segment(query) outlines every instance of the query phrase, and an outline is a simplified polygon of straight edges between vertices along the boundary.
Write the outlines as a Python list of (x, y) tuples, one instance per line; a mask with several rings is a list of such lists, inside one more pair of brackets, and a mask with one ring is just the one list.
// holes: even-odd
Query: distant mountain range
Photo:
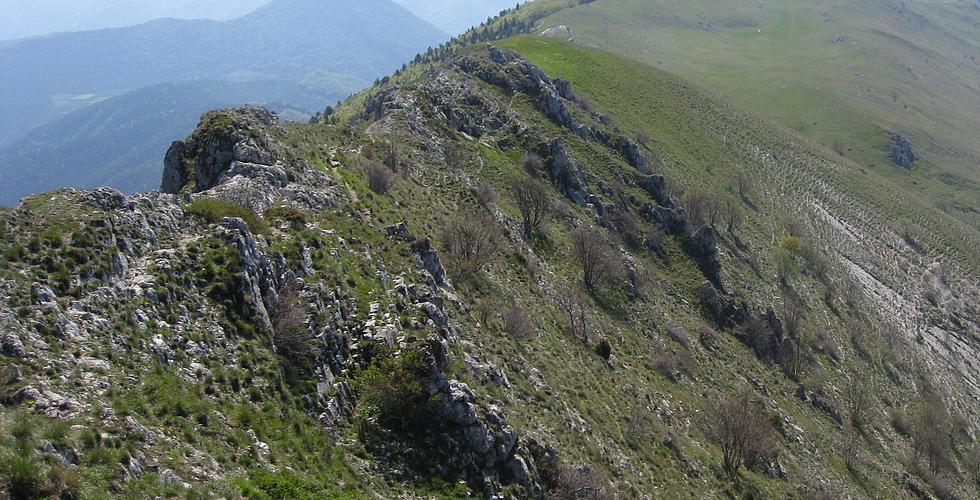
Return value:
[(202, 19), (225, 20), (241, 16), (267, 3), (271, 0), (54, 0), (0, 0), (0, 11), (3, 15), (0, 19), (0, 40), (14, 39), (60, 32), (79, 31), (128, 26), (159, 18), (168, 17), (186, 19)]
[(318, 89), (274, 80), (257, 82), (198, 81), (164, 83), (124, 94), (71, 113), (42, 126), (0, 151), (0, 169), (5, 183), (0, 204), (15, 205), (19, 196), (60, 186), (91, 188), (109, 185), (127, 192), (148, 191), (158, 188), (163, 156), (178, 132), (192, 130), (202, 114), (210, 110), (252, 103), (260, 103), (279, 112), (285, 118), (304, 118), (313, 109), (343, 97), (342, 93), (325, 93)]
[[(0, 65), (11, 78), (0, 79), (0, 175), (9, 180), (0, 191), (0, 204), (13, 205), (24, 194), (65, 185), (90, 186), (110, 184), (126, 189), (145, 189), (155, 185), (167, 140), (189, 133), (201, 112), (214, 107), (251, 103), (287, 106), (309, 115), (400, 66), (416, 54), (447, 39), (448, 35), (390, 0), (276, 0), (248, 15), (228, 21), (162, 19), (130, 27), (57, 35), (0, 43)], [(184, 82), (178, 85), (160, 85), (169, 82)]]
[(459, 34), (497, 14), (503, 10), (514, 7), (520, 3), (525, 3), (526, 0), (394, 0), (398, 3), (439, 28), (452, 34)]

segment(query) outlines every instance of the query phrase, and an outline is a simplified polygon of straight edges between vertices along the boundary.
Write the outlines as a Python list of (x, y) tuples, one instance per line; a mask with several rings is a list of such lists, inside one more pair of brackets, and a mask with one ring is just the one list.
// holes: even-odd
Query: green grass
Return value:
[[(954, 207), (950, 212), (975, 227), (980, 227), (980, 207), (976, 196), (980, 147), (974, 137), (980, 122), (980, 95), (976, 90), (980, 77), (975, 58), (980, 46), (970, 33), (980, 15), (968, 6), (951, 3), (906, 3), (899, 6), (865, 0), (855, 2), (784, 0), (761, 5), (745, 0), (726, 1), (712, 0), (599, 0), (589, 4), (559, 12), (538, 23), (543, 28), (562, 23), (571, 27), (576, 41), (585, 45), (600, 47), (670, 71), (729, 98), (743, 106), (832, 148), (842, 150), (848, 159), (888, 177), (929, 204), (944, 202)], [(911, 174), (891, 164), (886, 157), (889, 130), (909, 136), (922, 160)], [(943, 182), (944, 174), (953, 174), (963, 182)]]
[(186, 207), (188, 212), (211, 223), (219, 223), (225, 218), (240, 218), (245, 221), (251, 231), (256, 234), (267, 234), (269, 230), (268, 222), (249, 208), (229, 201), (211, 198), (197, 198)]
[[(906, 471), (894, 458), (911, 453), (910, 441), (881, 426), (871, 440), (835, 422), (797, 396), (798, 385), (736, 338), (736, 329), (718, 327), (713, 349), (704, 348), (696, 337), (708, 321), (695, 291), (705, 278), (674, 236), (664, 238), (666, 260), (643, 248), (628, 248), (637, 268), (650, 280), (642, 296), (632, 300), (613, 285), (584, 300), (592, 322), (587, 341), (570, 336), (554, 295), (582, 290), (580, 266), (572, 258), (570, 234), (586, 227), (620, 245), (619, 236), (596, 225), (594, 212), (549, 193), (562, 209), (530, 243), (517, 234), (511, 182), (526, 175), (521, 160), (541, 140), (559, 138), (588, 172), (590, 189), (606, 201), (600, 182), (635, 211), (651, 197), (635, 186), (635, 172), (610, 148), (581, 139), (536, 112), (536, 101), (472, 80), (473, 85), (519, 114), (524, 134), (466, 139), (437, 118), (427, 121), (451, 156), (431, 147), (402, 122), (369, 129), (370, 121), (344, 126), (287, 124), (269, 134), (336, 182), (337, 206), (316, 214), (274, 209), (266, 217), (291, 223), (266, 230), (269, 255), (282, 254), (290, 269), (298, 270), (305, 248), (314, 262), (304, 290), (324, 302), (317, 331), (336, 333), (339, 343), (362, 334), (370, 303), (402, 324), (407, 344), (437, 332), (447, 335), (453, 361), (446, 374), (473, 387), (481, 413), (498, 406), (522, 438), (533, 436), (558, 449), (567, 464), (590, 464), (616, 481), (622, 497), (805, 497), (805, 488), (838, 483), (845, 493), (897, 498), (907, 493), (898, 479)], [(64, 356), (110, 356), (110, 387), (73, 428), (35, 415), (2, 431), (73, 446), (84, 453), (79, 471), (87, 496), (102, 497), (117, 480), (119, 464), (138, 450), (188, 479), (192, 468), (219, 464), (222, 480), (182, 492), (149, 473), (121, 486), (120, 497), (139, 495), (266, 498), (379, 497), (460, 498), (468, 486), (423, 472), (406, 484), (387, 476), (370, 443), (358, 438), (355, 425), (340, 425), (336, 442), (300, 398), (313, 395), (318, 377), (289, 373), (254, 314), (253, 297), (243, 292), (241, 255), (201, 224), (191, 224), (175, 235), (161, 235), (161, 248), (173, 244), (176, 255), (164, 264), (147, 264), (160, 300), (126, 297), (103, 315), (132, 350), (99, 343), (64, 346)], [(826, 306), (824, 295), (853, 285), (836, 265), (824, 281), (801, 270), (783, 287), (775, 278), (777, 254), (786, 246), (795, 264), (812, 245), (827, 259), (855, 258), (890, 285), (905, 283), (882, 254), (900, 255), (912, 269), (921, 261), (895, 237), (906, 219), (928, 228), (917, 237), (930, 258), (970, 259), (977, 248), (946, 219), (912, 201), (894, 202), (889, 181), (828, 160), (829, 152), (668, 74), (624, 57), (550, 40), (526, 37), (504, 41), (555, 77), (567, 78), (595, 110), (613, 117), (615, 128), (645, 144), (644, 152), (672, 184), (735, 202), (747, 221), (737, 236), (723, 235), (720, 244), (726, 284), (760, 311), (781, 308), (784, 297), (799, 293), (809, 306), (808, 329), (825, 331), (844, 353), (839, 365), (819, 356), (827, 399), (842, 408), (841, 389), (856, 377), (870, 382), (882, 402), (904, 404), (916, 397), (913, 383), (893, 383), (882, 373), (881, 310)], [(395, 292), (393, 282), (400, 278), (428, 294), (408, 243), (387, 238), (383, 227), (406, 220), (412, 233), (441, 247), (442, 228), (458, 214), (483, 210), (470, 188), (486, 184), (498, 195), (491, 215), (505, 248), (476, 279), (458, 281), (450, 294), (437, 291), (454, 323), (453, 333), (410, 324), (427, 319), (411, 299)], [(803, 445), (791, 437), (779, 438), (788, 482), (747, 471), (734, 483), (719, 470), (721, 450), (705, 437), (702, 414), (717, 402), (752, 386), (780, 416), (790, 437), (800, 428)], [(418, 396), (418, 356), (404, 355), (371, 367), (348, 361), (341, 376), (362, 392), (362, 404)], [(53, 195), (29, 201), (27, 211), (0, 213), (7, 234), (23, 233), (22, 246), (52, 252), (99, 235), (63, 233), (29, 221), (36, 213), (76, 229), (69, 203)], [(366, 145), (394, 141), (403, 167), (386, 197), (375, 194), (365, 185)], [(28, 290), (38, 268), (16, 259), (4, 275), (26, 274), (12, 284), (17, 309), (33, 321)], [(464, 362), (464, 352), (492, 362), (506, 373), (510, 387), (484, 386)], [(169, 437), (152, 445), (101, 418), (103, 407), (114, 409), (120, 423), (128, 416)], [(214, 223), (229, 215), (259, 217), (236, 205), (200, 198), (189, 211)], [(865, 443), (869, 464), (860, 481), (842, 468), (841, 450), (854, 441)], [(532, 328), (520, 335), (505, 331), (500, 313), (515, 303), (528, 312)], [(728, 182), (737, 171), (751, 174), (756, 188), (745, 204), (729, 191)], [(867, 241), (852, 242), (820, 217), (817, 205), (842, 218)], [(436, 115), (426, 98), (434, 89), (415, 90), (421, 71), (399, 81), (431, 117)], [(148, 347), (157, 334), (174, 348), (172, 359), (158, 363)], [(664, 356), (689, 362), (681, 376), (665, 376), (658, 362)], [(82, 379), (73, 373), (53, 380), (52, 390), (69, 391)], [(856, 331), (875, 354), (861, 358), (851, 338)], [(594, 352), (600, 337), (612, 345), (609, 363)], [(179, 347), (189, 341), (212, 350), (204, 357)], [(0, 441), (0, 455), (16, 452), (16, 439)], [(253, 444), (249, 430), (270, 447), (264, 458)], [(142, 331), (135, 321), (136, 308), (152, 315)], [(679, 343), (671, 328), (684, 328), (694, 341)], [(802, 225), (801, 236), (788, 238), (787, 222)], [(731, 13), (725, 25), (740, 26), (749, 21)], [(975, 276), (953, 267), (949, 279)], [(207, 369), (186, 370), (194, 358)], [(375, 419), (391, 429), (399, 423)]]

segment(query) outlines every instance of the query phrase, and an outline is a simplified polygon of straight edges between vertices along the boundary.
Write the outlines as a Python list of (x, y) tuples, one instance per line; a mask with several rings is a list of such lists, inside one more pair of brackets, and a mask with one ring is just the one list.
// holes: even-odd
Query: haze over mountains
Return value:
[(463, 32), (473, 26), (479, 25), (489, 17), (497, 14), (504, 9), (512, 8), (527, 0), (394, 0), (398, 3), (434, 25), (447, 32), (455, 35)]
[(269, 2), (271, 0), (0, 0), (0, 11), (3, 15), (0, 19), (0, 41), (59, 32), (88, 30), (127, 26), (159, 18), (168, 17), (184, 19), (202, 19), (225, 20), (241, 16)]
[[(202, 112), (215, 107), (251, 103), (288, 105), (308, 116), (393, 70), (418, 53), (445, 40), (449, 36), (389, 0), (278, 0), (251, 13), (230, 21), (160, 19), (132, 27), (63, 34), (10, 42), (0, 47), (0, 66), (16, 77), (0, 80), (2, 110), (0, 125), (0, 173), (15, 181), (7, 184), (0, 195), (0, 203), (13, 204), (23, 195), (64, 185), (91, 187), (110, 183), (105, 174), (111, 166), (134, 160), (125, 178), (114, 173), (112, 183), (128, 190), (153, 189), (169, 138), (189, 132)], [(193, 81), (250, 82), (236, 87), (234, 101), (202, 85), (183, 84), (180, 94), (191, 107), (182, 109), (171, 98), (174, 87), (158, 87), (142, 90), (138, 96), (125, 96), (128, 92), (162, 83)], [(70, 141), (79, 135), (70, 132), (63, 141), (60, 134), (81, 122), (90, 125), (83, 133), (106, 147), (99, 148)], [(26, 141), (19, 140), (30, 130), (75, 110), (80, 112), (35, 133)], [(123, 136), (138, 140), (140, 136), (157, 138), (152, 144), (114, 141)], [(156, 117), (175, 112), (168, 121), (158, 124)], [(134, 151), (145, 152), (146, 156), (134, 156)], [(125, 107), (139, 103), (136, 110)]]
[[(517, 2), (498, 0), (385, 1), (242, 0), (226, 2), (162, 2), (138, 0), (93, 0), (77, 2), (46, 0), (28, 5), (7, 5), (0, 37), (116, 26), (166, 16), (135, 26), (60, 34), (0, 43), (0, 65), (16, 76), (0, 83), (0, 172), (8, 181), (0, 190), (0, 204), (13, 205), (26, 194), (64, 186), (89, 187), (110, 185), (129, 192), (154, 189), (163, 154), (172, 138), (188, 134), (201, 114), (210, 109), (247, 104), (263, 104), (284, 113), (285, 118), (303, 119), (383, 76), (417, 54), (482, 21)], [(397, 4), (430, 22), (426, 23)]]
[[(0, 173), (0, 182), (64, 184), (80, 172), (96, 173), (115, 184), (147, 177), (159, 188), (130, 195), (111, 188), (49, 190), (0, 211), (0, 498), (487, 499), (513, 500), (720, 499), (977, 499), (980, 495), (980, 241), (958, 200), (949, 211), (932, 203), (934, 174), (959, 175), (921, 135), (933, 133), (955, 160), (954, 130), (971, 127), (969, 90), (976, 87), (966, 63), (979, 30), (966, 3), (919, 0), (534, 0), (400, 65), (386, 60), (379, 42), (405, 33), (403, 22), (422, 33), (442, 33), (391, 2), (347, 0), (343, 20), (314, 10), (325, 2), (285, 0), (252, 23), (197, 21), (187, 33), (213, 61), (170, 39), (153, 39), (178, 55), (160, 54), (137, 36), (119, 39), (190, 79), (145, 85), (67, 114), (13, 141), (20, 170)], [(329, 82), (362, 82), (367, 60), (399, 67), (313, 120), (283, 121), (318, 109)], [(257, 91), (283, 115), (256, 106), (209, 111), (182, 141), (162, 131), (206, 103), (251, 100)], [(706, 70), (713, 92), (655, 66), (669, 64)], [(318, 63), (307, 42), (322, 35), (321, 42), (360, 50)], [(157, 140), (170, 142), (163, 165), (130, 172)], [(962, 200), (979, 195), (976, 187), (949, 176)], [(132, 65), (143, 60), (121, 48), (102, 52)], [(71, 65), (52, 48), (27, 53)], [(946, 83), (924, 84), (939, 68), (950, 70)], [(134, 70), (113, 72), (107, 86), (133, 77)]]

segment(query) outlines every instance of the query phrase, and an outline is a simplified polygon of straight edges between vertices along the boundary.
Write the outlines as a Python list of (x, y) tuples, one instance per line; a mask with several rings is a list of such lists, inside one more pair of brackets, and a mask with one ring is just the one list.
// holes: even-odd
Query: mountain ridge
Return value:
[(309, 124), (280, 121), (272, 111), (254, 107), (207, 112), (191, 135), (173, 143), (165, 158), (161, 190), (127, 196), (113, 189), (61, 190), (29, 197), (12, 209), (0, 209), (0, 430), (0, 486), (21, 495), (210, 496), (230, 498), (819, 498), (974, 498), (980, 487), (980, 366), (980, 293), (976, 235), (962, 222), (904, 193), (903, 187), (820, 144), (658, 68), (609, 52), (543, 36), (510, 36), (547, 11), (577, 3), (562, 0), (526, 5), (426, 54)]
[[(922, 232), (900, 237), (901, 225), (919, 206), (866, 190), (876, 179), (834, 159), (832, 153), (663, 72), (611, 54), (547, 39), (522, 37), (467, 48), (441, 62), (405, 70), (342, 104), (328, 124), (280, 123), (270, 112), (254, 108), (208, 112), (190, 137), (174, 144), (167, 156), (164, 191), (126, 197), (112, 190), (65, 190), (32, 197), (2, 215), (1, 317), (5, 322), (4, 359), (20, 370), (4, 390), (11, 412), (47, 434), (62, 419), (106, 435), (97, 442), (69, 432), (51, 446), (80, 455), (86, 488), (249, 496), (450, 497), (567, 498), (586, 486), (596, 498), (700, 495), (911, 497), (926, 491), (972, 496), (970, 433), (977, 429), (976, 390), (961, 386), (976, 332), (975, 281), (974, 246), (957, 243), (937, 213), (922, 212)], [(712, 415), (741, 401), (765, 445), (727, 469)], [(914, 450), (937, 420), (944, 422), (934, 454), (915, 458)], [(543, 223), (525, 215), (527, 194), (545, 197)], [(44, 446), (22, 430), (7, 448)], [(72, 371), (89, 385), (48, 375)], [(725, 215), (716, 217), (706, 197), (719, 199)], [(593, 282), (589, 261), (605, 270)], [(486, 253), (468, 242), (495, 242)], [(119, 325), (108, 338), (100, 325)]]

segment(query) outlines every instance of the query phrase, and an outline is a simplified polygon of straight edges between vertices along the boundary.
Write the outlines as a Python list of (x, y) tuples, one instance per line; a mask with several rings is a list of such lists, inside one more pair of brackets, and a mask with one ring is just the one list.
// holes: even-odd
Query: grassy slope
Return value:
[[(824, 247), (833, 259), (847, 257), (870, 265), (874, 258), (852, 254), (858, 251), (839, 241), (820, 241), (823, 224), (801, 200), (824, 204), (832, 212), (851, 219), (856, 214), (847, 199), (857, 200), (861, 210), (877, 211), (876, 219), (892, 210), (889, 198), (875, 196), (888, 181), (860, 173), (857, 169), (841, 170), (812, 156), (817, 149), (753, 117), (741, 113), (666, 74), (607, 53), (583, 49), (541, 39), (519, 38), (502, 43), (518, 50), (551, 75), (566, 78), (600, 110), (614, 116), (628, 130), (648, 133), (653, 139), (653, 149), (664, 157), (664, 174), (689, 190), (705, 190), (725, 198), (727, 181), (734, 172), (744, 170), (759, 178), (758, 210), (746, 209), (747, 224), (740, 237), (747, 250), (727, 239), (723, 244), (724, 262), (729, 279), (755, 303), (779, 306), (787, 291), (776, 286), (769, 274), (773, 249), (785, 223), (798, 216), (811, 231), (810, 242)], [(683, 300), (695, 279), (678, 267), (663, 269), (647, 262), (655, 271), (665, 294), (651, 310), (630, 310), (626, 317), (669, 317), (693, 331), (699, 323), (697, 311), (685, 306)], [(846, 350), (854, 326), (865, 329), (882, 328), (878, 320), (833, 314), (820, 298), (825, 285), (804, 278), (794, 286), (812, 308), (809, 329), (828, 329)], [(698, 372), (699, 384), (725, 392), (737, 389), (739, 379), (759, 376), (759, 367), (745, 359), (747, 353), (735, 343), (731, 359), (705, 361)], [(781, 406), (805, 422), (809, 437), (821, 440), (823, 468), (831, 470), (838, 466), (835, 451), (848, 436), (791, 400), (777, 398)], [(627, 320), (628, 326), (612, 322), (625, 333), (619, 348), (628, 349), (627, 359), (645, 359), (650, 348), (656, 350), (657, 339), (640, 334), (644, 327), (635, 319)], [(833, 385), (841, 390), (850, 376), (876, 380), (875, 369), (858, 361), (847, 366), (828, 369)], [(609, 170), (599, 174), (608, 182), (616, 177), (616, 169), (623, 167), (578, 147), (576, 156), (592, 168), (610, 164)], [(781, 164), (753, 164), (753, 157), (738, 149), (741, 141), (758, 145), (781, 159)], [(889, 486), (868, 478), (865, 493), (880, 496)], [(673, 396), (697, 408), (697, 395), (673, 388)], [(965, 241), (959, 244), (960, 259), (975, 260), (976, 255)], [(760, 258), (765, 270), (763, 276), (754, 275), (746, 261)], [(784, 387), (786, 380), (771, 374), (761, 376), (766, 384)], [(912, 202), (894, 212), (909, 218), (919, 209)], [(881, 393), (901, 394), (904, 390), (881, 382)], [(885, 463), (895, 459), (885, 457), (901, 449), (900, 440), (897, 448), (875, 457)], [(960, 239), (955, 233), (946, 233), (934, 240), (938, 242)], [(816, 190), (813, 186), (828, 182), (837, 193)], [(663, 390), (663, 382), (653, 381), (648, 390)], [(645, 382), (619, 383), (623, 386), (644, 388)], [(878, 236), (866, 244), (873, 246), (889, 239)], [(838, 276), (840, 286), (848, 286), (846, 276)], [(569, 374), (572, 385), (581, 374)], [(725, 139), (737, 134), (735, 145)], [(840, 291), (826, 287), (831, 295)]]
[[(910, 376), (890, 383), (879, 364), (896, 361), (894, 351), (876, 350), (884, 361), (862, 359), (854, 349), (853, 330), (877, 332), (882, 323), (875, 312), (846, 311), (835, 315), (822, 299), (854, 284), (835, 271), (832, 286), (802, 274), (790, 282), (811, 307), (808, 328), (825, 329), (844, 354), (840, 365), (819, 354), (828, 397), (843, 409), (843, 388), (858, 378), (872, 385), (876, 399), (874, 431), (865, 439), (848, 426), (840, 426), (795, 396), (797, 385), (760, 361), (728, 331), (721, 332), (719, 348), (710, 351), (696, 342), (687, 350), (669, 337), (667, 325), (683, 326), (694, 338), (705, 321), (692, 291), (703, 279), (675, 241), (667, 240), (668, 263), (636, 249), (637, 264), (650, 274), (653, 284), (646, 300), (628, 302), (617, 295), (606, 308), (592, 304), (591, 312), (613, 346), (612, 364), (606, 364), (588, 346), (569, 337), (546, 286), (571, 290), (579, 285), (567, 238), (574, 225), (592, 226), (592, 213), (565, 203), (569, 216), (553, 222), (546, 242), (532, 249), (516, 236), (481, 279), (457, 282), (459, 297), (473, 312), (456, 311), (464, 342), (455, 347), (452, 375), (479, 391), (481, 404), (499, 403), (522, 435), (541, 436), (571, 462), (593, 464), (616, 481), (624, 497), (792, 496), (800, 483), (830, 484), (833, 492), (887, 498), (908, 495), (897, 479), (904, 473), (897, 460), (910, 452), (910, 442), (888, 427), (887, 410), (913, 411)], [(779, 306), (786, 290), (774, 284), (772, 254), (787, 222), (798, 218), (808, 231), (805, 238), (836, 260), (851, 257), (891, 284), (901, 282), (876, 254), (889, 253), (907, 258), (908, 249), (890, 238), (897, 218), (920, 221), (927, 254), (964, 267), (976, 281), (976, 241), (958, 233), (937, 214), (908, 201), (892, 204), (879, 178), (825, 160), (826, 152), (657, 70), (611, 54), (540, 39), (521, 38), (505, 41), (553, 75), (571, 79), (577, 92), (632, 133), (650, 135), (649, 157), (661, 156), (663, 173), (674, 183), (728, 197), (727, 183), (734, 171), (748, 171), (756, 180), (755, 207), (739, 206), (747, 219), (738, 244), (726, 235), (721, 245), (726, 281), (759, 307)], [(343, 149), (331, 174), (350, 194), (340, 207), (317, 217), (319, 228), (335, 230), (352, 245), (335, 259), (326, 243), (315, 257), (319, 280), (331, 286), (348, 283), (360, 314), (374, 301), (392, 300), (376, 270), (413, 273), (414, 263), (403, 255), (405, 249), (383, 237), (381, 227), (406, 219), (413, 233), (440, 239), (441, 229), (460, 209), (479, 210), (468, 187), (486, 181), (499, 193), (499, 209), (511, 218), (516, 214), (507, 190), (511, 180), (522, 175), (523, 149), (505, 147), (506, 140), (469, 141), (434, 119), (429, 123), (458, 155), (452, 164), (417, 147), (416, 136), (396, 128), (392, 138), (380, 133), (374, 140), (394, 139), (412, 175), (398, 175), (389, 196), (371, 195), (364, 182), (364, 159), (355, 151), (372, 139), (336, 126), (291, 124), (283, 128), (281, 140), (312, 163), (327, 169), (335, 146)], [(354, 495), (375, 492), (391, 498), (406, 490), (391, 484), (374, 484), (378, 477), (360, 466), (366, 453), (348, 439), (341, 440), (343, 459), (332, 446), (317, 441), (308, 418), (270, 397), (261, 408), (220, 384), (215, 405), (238, 404), (253, 411), (233, 415), (230, 425), (189, 423), (191, 436), (221, 443), (211, 453), (243, 468), (253, 465), (249, 457), (234, 455), (244, 428), (271, 418), (291, 425), (271, 426), (258, 436), (271, 444), (276, 461), (289, 463), (333, 493), (342, 479)], [(701, 416), (716, 400), (755, 385), (785, 421), (802, 428), (803, 444), (780, 438), (790, 482), (745, 472), (738, 488), (718, 474), (719, 450), (702, 436)], [(607, 149), (578, 139), (538, 114), (527, 97), (507, 99), (529, 124), (565, 140), (572, 155), (584, 164), (593, 178), (642, 199), (646, 196), (620, 180), (629, 167)], [(501, 311), (514, 299), (533, 315), (536, 334), (520, 338), (503, 332), (498, 321), (481, 321), (480, 310)], [(486, 358), (505, 370), (514, 387), (479, 386), (461, 362), (463, 351)], [(816, 204), (853, 224), (861, 240), (851, 243), (813, 217)], [(673, 382), (655, 370), (658, 356), (691, 357), (693, 373)], [(145, 401), (136, 399), (128, 407), (151, 423), (181, 431)], [(857, 474), (846, 470), (841, 455), (851, 441), (859, 444)], [(92, 484), (109, 484), (115, 455), (87, 470), (107, 476)], [(254, 346), (253, 358), (264, 373), (278, 369), (265, 352)], [(293, 248), (302, 234), (277, 234), (276, 248)], [(162, 398), (144, 389), (147, 400), (185, 399), (184, 391)], [(186, 465), (176, 450), (167, 450), (163, 456), (176, 465)], [(409, 494), (434, 496), (417, 485), (406, 487)], [(540, 371), (543, 387), (537, 387), (528, 365)], [(238, 488), (229, 483), (218, 493), (234, 495)], [(132, 332), (136, 340), (151, 333)], [(138, 385), (154, 383), (148, 375)]]
[[(901, 7), (888, 0), (824, 1), (782, 0), (760, 6), (757, 1), (602, 0), (558, 13), (540, 22), (541, 27), (563, 24), (571, 26), (578, 43), (601, 47), (664, 68), (820, 142), (841, 149), (849, 159), (899, 181), (902, 186), (932, 202), (945, 201), (956, 207), (951, 212), (977, 227), (980, 202), (977, 189), (980, 146), (975, 140), (975, 131), (980, 125), (980, 71), (975, 60), (980, 51), (976, 34), (980, 13), (975, 6), (933, 2), (903, 2)], [(891, 164), (886, 157), (889, 130), (908, 136), (923, 159), (911, 174)]]
[[(569, 338), (547, 290), (530, 279), (522, 261), (529, 260), (552, 289), (575, 289), (577, 271), (568, 246), (572, 225), (591, 224), (590, 213), (567, 205), (574, 221), (554, 222), (546, 245), (532, 250), (513, 239), (505, 260), (494, 265), (479, 284), (458, 283), (460, 295), (474, 309), (502, 310), (512, 299), (533, 314), (539, 335), (517, 339), (490, 323), (469, 326), (465, 338), (480, 354), (507, 370), (513, 389), (480, 388), (501, 403), (518, 427), (553, 444), (570, 460), (594, 464), (615, 479), (626, 496), (720, 496), (732, 486), (714, 474), (719, 452), (701, 436), (700, 413), (721, 395), (735, 393), (755, 380), (766, 386), (783, 415), (803, 428), (816, 453), (784, 442), (791, 482), (787, 483), (748, 473), (742, 486), (775, 498), (790, 495), (799, 483), (847, 483), (849, 491), (873, 496), (902, 496), (903, 490), (888, 477), (900, 473), (897, 459), (908, 452), (908, 443), (887, 427), (886, 409), (879, 406), (876, 430), (888, 443), (883, 449), (861, 439), (862, 472), (855, 478), (843, 467), (841, 451), (858, 436), (794, 397), (796, 385), (755, 358), (751, 351), (723, 332), (723, 347), (713, 354), (695, 344), (689, 354), (695, 362), (694, 374), (674, 384), (654, 369), (659, 356), (686, 356), (665, 330), (672, 323), (694, 333), (705, 323), (692, 291), (703, 279), (674, 242), (668, 241), (669, 265), (644, 252), (636, 252), (637, 262), (656, 283), (648, 301), (593, 308), (602, 332), (613, 343), (614, 361), (608, 367), (585, 346)], [(728, 198), (727, 185), (734, 172), (745, 171), (758, 181), (752, 207), (740, 206), (747, 220), (739, 245), (728, 235), (721, 244), (727, 281), (759, 307), (780, 307), (787, 291), (775, 285), (773, 254), (786, 223), (799, 219), (808, 229), (807, 242), (823, 248), (835, 262), (849, 258), (869, 267), (884, 279), (893, 277), (872, 254), (886, 245), (899, 255), (909, 250), (892, 240), (895, 219), (922, 220), (932, 248), (948, 250), (953, 262), (975, 262), (972, 243), (939, 215), (909, 200), (892, 205), (888, 180), (828, 161), (832, 153), (771, 125), (658, 70), (614, 55), (545, 39), (517, 38), (499, 43), (519, 51), (551, 75), (571, 80), (577, 92), (632, 133), (651, 136), (649, 157), (662, 157), (663, 173), (675, 184)], [(455, 210), (479, 210), (467, 187), (487, 182), (499, 193), (499, 207), (512, 218), (516, 213), (506, 193), (511, 180), (522, 175), (523, 150), (495, 146), (502, 140), (468, 141), (450, 131), (447, 146), (465, 158), (444, 172), (441, 159), (410, 151), (406, 163), (417, 166), (414, 182), (398, 182), (391, 195), (402, 213), (421, 234), (437, 235)], [(845, 273), (835, 273), (831, 285), (803, 276), (791, 284), (812, 308), (808, 328), (827, 331), (849, 360), (840, 366), (819, 355), (831, 398), (840, 402), (849, 380), (864, 379), (906, 411), (914, 411), (908, 379), (897, 385), (855, 354), (851, 335), (854, 330), (869, 331), (876, 338), (883, 324), (875, 312), (835, 313), (824, 302), (825, 293), (835, 302), (842, 289), (856, 286)], [(604, 148), (580, 140), (538, 114), (529, 99), (521, 95), (506, 100), (531, 125), (566, 141), (573, 156), (585, 165), (591, 177), (643, 199), (646, 195), (620, 181), (630, 168)], [(837, 241), (841, 234), (813, 215), (817, 204), (859, 225), (855, 231), (876, 231), (863, 242)], [(374, 137), (411, 148), (414, 134), (389, 136), (390, 130)], [(659, 414), (645, 435), (633, 426), (637, 415)], [(540, 370), (545, 389), (535, 387), (525, 361)], [(682, 443), (677, 453), (663, 444), (668, 437)], [(398, 82), (409, 88), (420, 75), (412, 73)], [(881, 354), (895, 361), (893, 352)]]

